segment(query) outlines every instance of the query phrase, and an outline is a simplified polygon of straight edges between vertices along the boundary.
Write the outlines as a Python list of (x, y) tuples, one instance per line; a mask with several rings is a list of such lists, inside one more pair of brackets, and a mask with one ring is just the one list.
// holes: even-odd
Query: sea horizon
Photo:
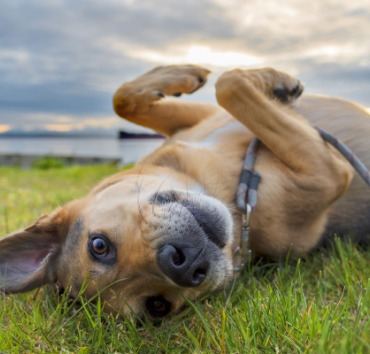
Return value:
[(40, 156), (86, 158), (92, 158), (106, 160), (118, 160), (122, 163), (134, 163), (154, 150), (163, 143), (163, 139), (134, 139), (119, 139), (117, 135), (85, 135), (80, 136), (74, 135), (54, 135), (50, 136), (44, 135), (39, 136), (30, 134), (19, 136), (8, 136), (0, 135), (0, 156)]

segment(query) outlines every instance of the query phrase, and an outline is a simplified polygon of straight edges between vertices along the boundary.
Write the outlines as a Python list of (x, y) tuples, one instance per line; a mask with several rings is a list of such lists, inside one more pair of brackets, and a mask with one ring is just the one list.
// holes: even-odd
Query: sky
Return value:
[(124, 81), (128, 81), (157, 65), (191, 63), (209, 67), (213, 73), (207, 86), (196, 94), (185, 98), (191, 101), (215, 101), (213, 84), (222, 71), (237, 67), (249, 68), (272, 66), (296, 76), (305, 84), (306, 91), (338, 96), (354, 100), (370, 108), (370, 0), (264, 0), (99, 0), (2, 0), (0, 15), (0, 132), (11, 130), (33, 130), (113, 132), (118, 129), (137, 130), (134, 125), (127, 123), (115, 116), (111, 103), (113, 93)]

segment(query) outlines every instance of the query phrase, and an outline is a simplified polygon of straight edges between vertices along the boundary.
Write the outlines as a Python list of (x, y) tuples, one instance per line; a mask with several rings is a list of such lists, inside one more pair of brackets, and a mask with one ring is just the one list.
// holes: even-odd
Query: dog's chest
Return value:
[(193, 149), (219, 150), (226, 150), (233, 149), (234, 145), (250, 141), (250, 132), (238, 120), (223, 117), (206, 120), (185, 134), (179, 134), (176, 138), (176, 142)]

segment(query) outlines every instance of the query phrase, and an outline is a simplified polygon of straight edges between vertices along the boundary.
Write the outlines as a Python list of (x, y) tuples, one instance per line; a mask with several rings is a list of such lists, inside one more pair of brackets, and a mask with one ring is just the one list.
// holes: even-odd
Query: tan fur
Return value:
[[(370, 231), (370, 224), (367, 220), (370, 209), (370, 194), (350, 166), (337, 151), (322, 140), (313, 125), (328, 129), (347, 142), (366, 164), (370, 162), (369, 146), (370, 120), (364, 110), (354, 104), (338, 99), (307, 95), (296, 101), (302, 86), (295, 78), (270, 68), (254, 70), (233, 70), (222, 75), (216, 83), (216, 95), (219, 105), (192, 103), (163, 99), (167, 96), (193, 92), (205, 84), (209, 70), (197, 66), (188, 65), (157, 68), (118, 89), (113, 99), (114, 110), (122, 117), (165, 134), (168, 138), (163, 146), (139, 162), (133, 169), (119, 173), (104, 180), (86, 197), (70, 203), (42, 221), (44, 228), (31, 229), (42, 248), (34, 258), (44, 257), (37, 267), (34, 260), (21, 267), (34, 269), (21, 275), (11, 271), (13, 264), (17, 264), (17, 247), (22, 249), (28, 247), (21, 231), (1, 240), (0, 269), (0, 287), (9, 292), (23, 291), (50, 282), (56, 282), (76, 296), (85, 282), (87, 297), (99, 292), (110, 311), (143, 314), (149, 297), (164, 298), (171, 304), (171, 313), (182, 306), (185, 297), (193, 299), (204, 293), (225, 287), (232, 277), (233, 252), (240, 242), (241, 215), (235, 205), (235, 194), (245, 152), (253, 137), (257, 136), (262, 141), (255, 167), (262, 177), (258, 193), (258, 205), (252, 216), (250, 246), (254, 254), (278, 260), (289, 253), (295, 257), (303, 256), (322, 242), (327, 232), (352, 233), (355, 239), (364, 238)], [(174, 242), (195, 245), (210, 264), (205, 278), (199, 286), (183, 286), (165, 273), (158, 257), (163, 247)], [(92, 258), (87, 246), (95, 233), (105, 235), (111, 244), (111, 265)], [(207, 226), (201, 225), (204, 218), (211, 224), (219, 225), (225, 233), (213, 239)], [(51, 232), (57, 240), (48, 247)], [(205, 246), (197, 246), (198, 240)], [(211, 240), (203, 239), (207, 234)]]

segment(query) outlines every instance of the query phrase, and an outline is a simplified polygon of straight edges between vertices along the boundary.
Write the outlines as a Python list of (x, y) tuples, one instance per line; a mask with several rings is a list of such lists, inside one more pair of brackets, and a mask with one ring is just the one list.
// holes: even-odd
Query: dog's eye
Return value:
[(91, 240), (91, 247), (94, 253), (98, 255), (104, 255), (108, 253), (109, 251), (109, 246), (106, 241), (103, 238), (97, 237)]
[(171, 310), (171, 303), (165, 299), (161, 296), (157, 296), (153, 297), (149, 297), (146, 301), (146, 308), (150, 315), (154, 318), (162, 318), (166, 316)]
[(109, 241), (108, 237), (102, 234), (98, 233), (92, 233), (89, 237), (88, 244), (88, 248), (89, 252), (93, 259), (93, 260), (97, 260), (108, 265), (113, 265), (116, 260), (116, 249), (113, 244)]

